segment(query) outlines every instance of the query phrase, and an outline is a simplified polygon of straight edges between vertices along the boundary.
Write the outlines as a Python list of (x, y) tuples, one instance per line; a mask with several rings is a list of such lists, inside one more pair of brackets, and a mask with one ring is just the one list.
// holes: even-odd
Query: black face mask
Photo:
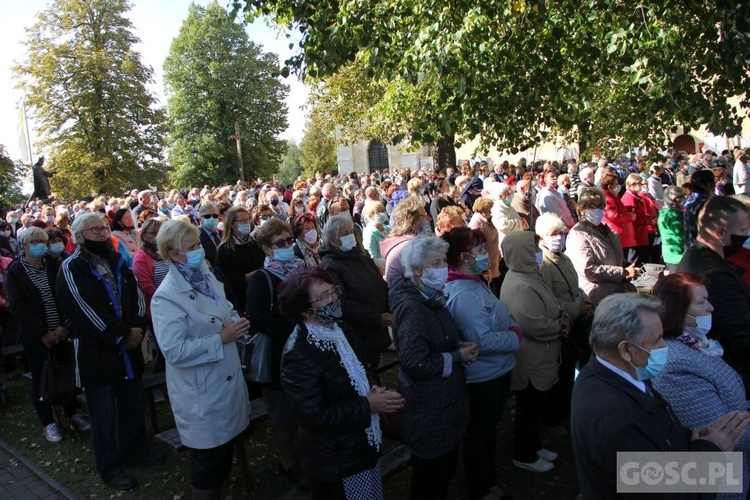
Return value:
[(93, 254), (101, 257), (105, 255), (110, 246), (109, 240), (100, 241), (96, 240), (91, 240), (85, 237), (83, 245), (85, 249)]
[(730, 236), (731, 240), (729, 245), (723, 246), (723, 249), (725, 258), (731, 257), (737, 254), (742, 248), (745, 242), (750, 236), (746, 235), (741, 235), (731, 234)]

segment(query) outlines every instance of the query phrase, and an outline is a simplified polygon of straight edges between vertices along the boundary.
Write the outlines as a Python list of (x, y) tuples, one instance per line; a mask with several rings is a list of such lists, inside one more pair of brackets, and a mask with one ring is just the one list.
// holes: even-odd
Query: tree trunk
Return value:
[(456, 154), (454, 146), (454, 135), (438, 139), (433, 150), (433, 164), (436, 172), (445, 172), (448, 167), (455, 168), (456, 166)]
[(586, 121), (585, 121), (578, 125), (579, 135), (579, 140), (578, 144), (579, 148), (579, 161), (583, 156), (584, 152), (588, 149), (588, 135), (590, 128), (590, 124)]

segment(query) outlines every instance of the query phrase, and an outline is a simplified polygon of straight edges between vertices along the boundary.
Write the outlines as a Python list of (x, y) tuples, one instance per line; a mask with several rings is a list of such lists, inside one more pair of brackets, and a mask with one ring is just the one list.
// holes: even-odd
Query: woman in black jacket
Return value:
[(357, 248), (353, 232), (355, 223), (347, 212), (330, 217), (323, 230), (324, 247), (319, 251), (322, 258), (321, 265), (331, 276), (336, 284), (341, 287), (342, 318), (354, 331), (364, 351), (367, 363), (365, 367), (375, 371), (379, 365), (381, 354), (392, 342), (388, 331), (391, 321), (391, 315), (388, 309), (388, 291), (386, 283), (372, 259)]
[(300, 452), (302, 467), (310, 481), (311, 492), (314, 499), (384, 498), (378, 462), (378, 453), (381, 437), (378, 414), (399, 411), (404, 407), (404, 399), (399, 394), (374, 385), (364, 366), (364, 359), (350, 328), (345, 323), (336, 321), (341, 317), (341, 304), (338, 288), (328, 274), (320, 268), (309, 268), (292, 276), (282, 284), (279, 298), (283, 312), (299, 323), (287, 342), (282, 361), (282, 383), (294, 406), (300, 426)]
[[(20, 327), (20, 337), (32, 376), (31, 400), (43, 427), (43, 433), (48, 442), (58, 442), (63, 438), (55, 421), (51, 404), (40, 400), (40, 385), (42, 368), (50, 350), (54, 350), (56, 356), (72, 358), (72, 350), (67, 338), (68, 332), (64, 325), (63, 311), (55, 303), (55, 287), (59, 261), (47, 254), (48, 237), (44, 230), (31, 226), (22, 233), (20, 242), (23, 250), (23, 255), (8, 267), (7, 292), (10, 308)], [(76, 413), (76, 400), (72, 398), (62, 406), (72, 424), (81, 432), (88, 430), (89, 423)]]
[(280, 384), (280, 367), (283, 348), (295, 325), (286, 315), (281, 314), (277, 298), (279, 285), (290, 275), (304, 268), (304, 261), (294, 256), (292, 232), (288, 224), (280, 219), (271, 218), (258, 229), (256, 239), (257, 243), (265, 255), (263, 268), (254, 273), (248, 284), (245, 304), (246, 316), (250, 321), (252, 330), (270, 336), (271, 353), (270, 358), (272, 381), (261, 387), (268, 406), (269, 419), (272, 425), (279, 459), (279, 468), (284, 475), (302, 489), (307, 489), (297, 459), (295, 440), (297, 433), (297, 423), (290, 400)]

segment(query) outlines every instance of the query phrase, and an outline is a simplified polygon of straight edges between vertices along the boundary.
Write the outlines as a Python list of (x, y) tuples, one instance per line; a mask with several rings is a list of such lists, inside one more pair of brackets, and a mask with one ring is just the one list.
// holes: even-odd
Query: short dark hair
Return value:
[(442, 235), (442, 239), (448, 243), (449, 247), (446, 256), (448, 264), (451, 268), (455, 268), (459, 266), (461, 262), (460, 257), (461, 253), (468, 252), (474, 247), (478, 245), (486, 242), (486, 238), (480, 230), (467, 227), (455, 227)]
[(707, 286), (709, 280), (704, 276), (691, 273), (674, 273), (661, 277), (654, 287), (653, 295), (659, 298), (665, 306), (660, 313), (663, 329), (663, 336), (668, 337), (676, 337), (682, 335), (684, 328), (684, 320), (692, 300), (690, 291), (693, 286)]
[[(308, 213), (302, 213), (295, 216), (292, 220), (291, 225), (294, 237), (297, 238), (303, 236), (302, 232), (304, 224), (308, 222), (315, 224), (316, 219), (312, 214)], [(317, 224), (316, 229), (317, 231)]]
[(322, 282), (334, 285), (333, 280), (328, 272), (321, 268), (316, 266), (306, 268), (297, 273), (292, 274), (282, 281), (279, 287), (278, 298), (280, 308), (282, 313), (290, 317), (294, 322), (301, 322), (304, 318), (302, 314), (310, 308), (311, 304), (309, 292), (310, 286), (317, 282)]
[(43, 228), (48, 237), (48, 241), (55, 239), (61, 240), (64, 246), (67, 245), (67, 238), (65, 234), (64, 234), (62, 230), (56, 227), (52, 226), (53, 227), (49, 227)]

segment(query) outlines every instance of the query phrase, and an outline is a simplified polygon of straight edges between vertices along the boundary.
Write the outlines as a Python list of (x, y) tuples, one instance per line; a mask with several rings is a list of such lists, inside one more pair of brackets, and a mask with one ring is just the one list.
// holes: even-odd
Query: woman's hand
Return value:
[(54, 331), (59, 343), (67, 339), (68, 333), (68, 329), (61, 325), (57, 327), (56, 327)]
[(461, 362), (464, 364), (471, 364), (475, 362), (478, 356), (478, 348), (475, 343), (467, 342), (463, 342), (459, 347), (459, 351), (461, 354)]
[(54, 330), (49, 330), (41, 338), (41, 342), (49, 349), (50, 349), (59, 342), (56, 334)]
[(692, 431), (691, 440), (702, 439), (707, 440), (713, 443), (723, 451), (733, 451), (737, 445), (747, 433), (747, 427), (750, 423), (750, 416), (747, 412), (734, 410), (720, 417), (703, 429), (697, 429)]
[(370, 392), (366, 397), (370, 406), (371, 413), (393, 413), (402, 410), (405, 405), (405, 401), (402, 395), (394, 391), (385, 391), (383, 392)]
[(624, 268), (624, 272), (625, 274), (624, 278), (627, 280), (631, 280), (635, 278), (640, 270), (640, 268), (634, 266), (636, 265), (632, 264), (628, 267)]
[(247, 318), (243, 317), (228, 324), (219, 333), (223, 345), (235, 341), (250, 330), (250, 324)]
[(391, 326), (392, 321), (392, 317), (391, 313), (382, 313), (381, 316), (381, 322), (382, 326), (387, 327)]
[(579, 312), (578, 317), (582, 319), (586, 318), (594, 314), (594, 307), (592, 303), (588, 302), (581, 302), (579, 305)]

